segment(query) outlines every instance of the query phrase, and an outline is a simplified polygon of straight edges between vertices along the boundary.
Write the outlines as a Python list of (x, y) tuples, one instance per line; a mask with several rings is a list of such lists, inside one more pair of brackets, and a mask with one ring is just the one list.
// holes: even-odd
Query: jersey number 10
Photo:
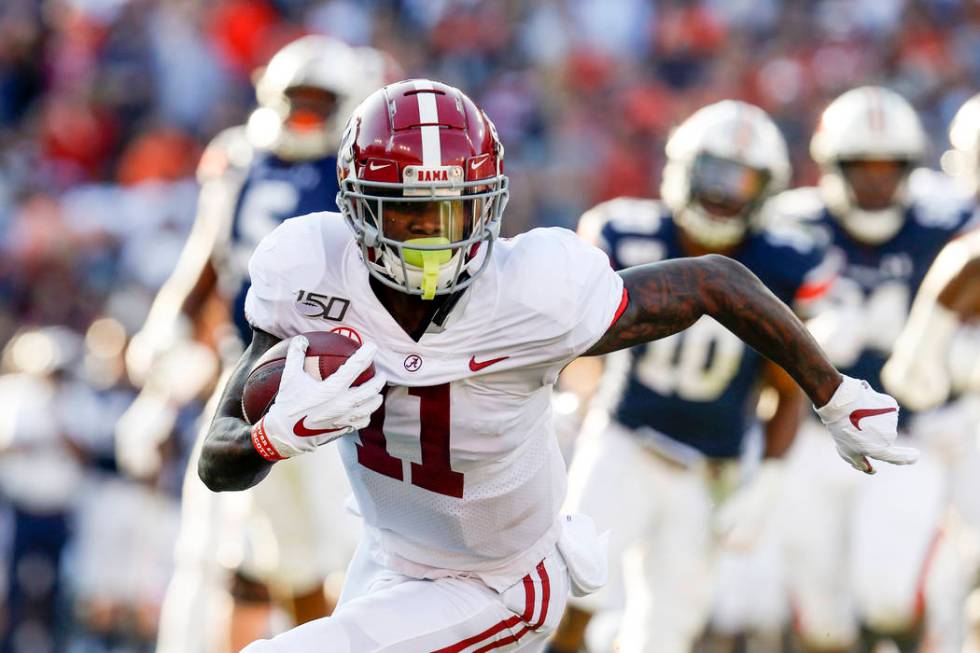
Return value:
[[(459, 498), (463, 497), (464, 475), (451, 469), (450, 462), (450, 389), (448, 383), (433, 386), (408, 388), (408, 393), (420, 399), (420, 424), (421, 464), (411, 462), (411, 484), (436, 493)], [(400, 481), (404, 481), (403, 460), (388, 453), (383, 428), (385, 417), (385, 403), (373, 413), (368, 426), (360, 430), (361, 444), (357, 444), (357, 459), (360, 464), (378, 473)], [(383, 391), (386, 401), (389, 387)]]

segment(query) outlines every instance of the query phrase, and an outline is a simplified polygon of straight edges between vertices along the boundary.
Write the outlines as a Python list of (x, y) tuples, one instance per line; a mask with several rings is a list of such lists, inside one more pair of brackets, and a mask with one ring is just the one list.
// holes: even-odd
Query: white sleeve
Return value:
[(244, 310), (246, 319), (251, 326), (271, 334), (281, 339), (288, 337), (283, 317), (290, 304), (291, 294), (284, 281), (285, 275), (282, 266), (287, 257), (282, 256), (280, 240), (281, 226), (261, 240), (249, 261), (248, 268), (250, 279), (250, 286), (246, 296)]
[(523, 356), (530, 365), (545, 364), (554, 375), (570, 361), (586, 352), (606, 333), (624, 302), (623, 280), (610, 266), (608, 256), (599, 249), (586, 243), (571, 231), (555, 228), (535, 230), (526, 234), (520, 246), (513, 253), (523, 259), (519, 276), (513, 279), (517, 304), (526, 317), (520, 329), (528, 336), (523, 344)]
[(583, 257), (572, 262), (570, 271), (575, 273), (571, 282), (577, 284), (577, 302), (569, 307), (572, 315), (575, 319), (565, 337), (565, 345), (568, 350), (566, 363), (581, 355), (590, 349), (608, 330), (625, 305), (624, 284), (622, 278), (611, 266), (607, 255), (597, 248), (582, 243)]

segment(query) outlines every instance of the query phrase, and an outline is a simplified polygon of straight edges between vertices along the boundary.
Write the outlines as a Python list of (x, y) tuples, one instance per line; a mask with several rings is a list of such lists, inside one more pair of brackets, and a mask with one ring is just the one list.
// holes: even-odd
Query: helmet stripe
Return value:
[(885, 125), (885, 115), (880, 94), (877, 88), (873, 87), (868, 87), (867, 92), (868, 102), (868, 113), (869, 129), (873, 132), (880, 132), (884, 131)]
[[(435, 93), (416, 93), (419, 112), (419, 120), (421, 124), (422, 148), (422, 163), (424, 167), (437, 167), (442, 165), (441, 152), (441, 147), (438, 112)], [(434, 91), (431, 80), (416, 80), (414, 84), (417, 91)]]

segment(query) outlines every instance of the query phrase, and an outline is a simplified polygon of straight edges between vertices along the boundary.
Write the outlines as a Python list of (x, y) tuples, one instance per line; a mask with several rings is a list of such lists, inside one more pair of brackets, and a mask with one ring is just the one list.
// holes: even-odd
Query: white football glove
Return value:
[(360, 386), (350, 387), (356, 378), (369, 367), (376, 352), (376, 345), (365, 343), (340, 367), (326, 379), (318, 380), (306, 373), (303, 366), (309, 341), (304, 337), (297, 336), (290, 341), (277, 397), (266, 415), (252, 427), (251, 436), (253, 445), (261, 456), (270, 461), (282, 460), (310, 451), (341, 436), (364, 427), (368, 424), (372, 413), (379, 408), (383, 400), (381, 392), (388, 379), (379, 372)]
[(775, 459), (765, 459), (752, 477), (720, 505), (714, 520), (715, 532), (724, 545), (732, 549), (745, 551), (754, 548), (764, 531), (768, 521), (773, 513), (782, 490), (785, 471), (783, 461)]
[(951, 339), (960, 326), (959, 318), (954, 312), (936, 303), (930, 311), (914, 313), (895, 345), (893, 354), (884, 367), (881, 374), (882, 382), (887, 390), (902, 401), (904, 405), (916, 411), (923, 411), (943, 404), (950, 395), (952, 382), (947, 365), (947, 355)]
[(864, 314), (857, 305), (845, 304), (831, 305), (828, 309), (822, 310), (814, 317), (806, 322), (806, 326), (834, 365), (845, 368), (855, 363), (866, 345), (865, 330), (856, 326), (863, 324)]
[(914, 463), (918, 458), (918, 451), (914, 448), (895, 445), (897, 435), (898, 403), (890, 396), (873, 390), (867, 382), (842, 375), (842, 382), (826, 405), (814, 409), (833, 437), (839, 455), (855, 468), (868, 474), (876, 473), (868, 458), (901, 465)]
[(160, 447), (170, 436), (177, 422), (178, 411), (173, 401), (144, 388), (125, 412), (118, 420), (115, 427), (115, 454), (118, 466), (133, 478), (140, 479), (148, 479), (159, 472), (161, 463)]

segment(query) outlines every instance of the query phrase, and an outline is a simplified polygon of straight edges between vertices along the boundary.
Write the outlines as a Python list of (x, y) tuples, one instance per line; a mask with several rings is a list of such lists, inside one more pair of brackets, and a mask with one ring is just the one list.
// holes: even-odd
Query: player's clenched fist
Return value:
[(351, 357), (332, 374), (323, 380), (317, 380), (305, 372), (304, 365), (309, 340), (302, 336), (296, 336), (290, 341), (278, 393), (267, 414), (251, 428), (252, 444), (265, 459), (272, 461), (284, 459), (314, 450), (319, 446), (367, 425), (371, 414), (380, 407), (383, 400), (381, 393), (387, 378), (379, 372), (360, 385), (352, 386), (355, 381), (371, 364), (377, 347), (369, 342), (361, 345)]
[(843, 380), (828, 403), (815, 411), (833, 436), (839, 455), (858, 470), (872, 475), (875, 471), (868, 458), (901, 465), (914, 463), (918, 458), (918, 451), (914, 448), (895, 445), (897, 435), (898, 403), (890, 396), (873, 390), (865, 381), (843, 376)]

